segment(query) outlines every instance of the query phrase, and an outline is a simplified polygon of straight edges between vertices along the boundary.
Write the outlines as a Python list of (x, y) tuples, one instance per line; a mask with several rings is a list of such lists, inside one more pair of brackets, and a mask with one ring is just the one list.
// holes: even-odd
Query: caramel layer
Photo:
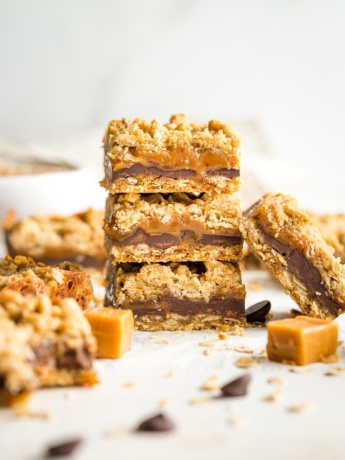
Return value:
[[(138, 163), (133, 165), (120, 162), (112, 162), (106, 155), (105, 160), (105, 176), (110, 181), (115, 181), (121, 178), (143, 175), (149, 175), (159, 177), (169, 177), (177, 180), (189, 178), (195, 180), (201, 180), (206, 175), (220, 175), (229, 178), (239, 177), (240, 173), (239, 169), (235, 169), (224, 163), (232, 163), (230, 162), (219, 162), (219, 164), (208, 164), (205, 160), (204, 164), (201, 160), (197, 161), (184, 161), (182, 166), (176, 164), (176, 161), (172, 161), (172, 164), (161, 159), (161, 162), (151, 162), (146, 159), (138, 159)], [(165, 165), (166, 169), (162, 169), (160, 165)]]

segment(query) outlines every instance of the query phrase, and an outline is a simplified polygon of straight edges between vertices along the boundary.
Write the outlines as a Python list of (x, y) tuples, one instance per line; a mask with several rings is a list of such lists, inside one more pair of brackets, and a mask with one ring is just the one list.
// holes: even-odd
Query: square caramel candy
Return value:
[(283, 362), (291, 364), (304, 365), (311, 363), (320, 361), (324, 358), (335, 355), (337, 347), (338, 335), (338, 325), (330, 320), (325, 320), (303, 316), (299, 316), (295, 318), (291, 318), (269, 322), (267, 325), (268, 337), (267, 350), (268, 358), (272, 361)]
[(134, 322), (132, 310), (123, 310), (106, 307), (91, 307), (84, 311), (85, 316), (89, 322), (94, 336), (97, 342), (97, 358), (118, 358), (130, 350), (131, 346), (132, 336), (134, 328)]

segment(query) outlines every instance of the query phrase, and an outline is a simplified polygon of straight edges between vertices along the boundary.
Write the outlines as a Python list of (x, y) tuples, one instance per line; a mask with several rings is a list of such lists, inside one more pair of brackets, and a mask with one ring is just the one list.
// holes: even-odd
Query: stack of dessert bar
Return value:
[(168, 124), (162, 125), (157, 121), (147, 122), (141, 119), (130, 120), (126, 119), (110, 121), (104, 137), (105, 159), (105, 176), (103, 184), (109, 193), (106, 205), (105, 222), (105, 243), (109, 258), (106, 286), (106, 305), (133, 310), (137, 328), (144, 330), (194, 330), (217, 328), (226, 331), (244, 322), (244, 308), (245, 290), (237, 261), (242, 258), (242, 239), (239, 229), (239, 222), (241, 211), (238, 192), (240, 168), (239, 137), (227, 125), (215, 119), (204, 125), (188, 123), (183, 115), (173, 115)]

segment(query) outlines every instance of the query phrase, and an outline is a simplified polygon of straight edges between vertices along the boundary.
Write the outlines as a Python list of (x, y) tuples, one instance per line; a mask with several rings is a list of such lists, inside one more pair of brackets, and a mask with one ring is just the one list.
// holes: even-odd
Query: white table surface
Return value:
[[(227, 349), (231, 345), (245, 344), (253, 349), (256, 356), (266, 346), (266, 328), (247, 329), (243, 337), (229, 334), (227, 340), (219, 341), (216, 333), (211, 331), (179, 334), (135, 332), (131, 351), (119, 360), (97, 360), (96, 367), (101, 383), (92, 388), (75, 388), (49, 389), (38, 391), (30, 398), (31, 412), (47, 411), (50, 416), (49, 420), (36, 418), (18, 418), (8, 409), (0, 409), (0, 460), (39, 460), (47, 446), (79, 435), (85, 441), (70, 458), (78, 460), (118, 459), (127, 460), (138, 458), (149, 459), (254, 459), (343, 459), (345, 412), (344, 392), (345, 375), (329, 377), (324, 375), (329, 368), (345, 365), (345, 354), (343, 344), (338, 349), (340, 360), (338, 364), (315, 364), (303, 367), (309, 372), (291, 373), (291, 366), (262, 361), (249, 370), (236, 368), (235, 363), (240, 356), (251, 356)], [(264, 271), (245, 272), (243, 276), (248, 291), (247, 306), (263, 299), (270, 299), (277, 317), (288, 311), (296, 305)], [(213, 375), (223, 384), (246, 372), (251, 372), (252, 380), (247, 397), (217, 399), (218, 392), (201, 391), (200, 386)], [(140, 421), (162, 411), (176, 423), (175, 431), (167, 433), (136, 433), (135, 428)], [(278, 387), (266, 382), (270, 377), (279, 377), (283, 380), (281, 397), (275, 402), (264, 402), (264, 397), (275, 392)], [(214, 339), (216, 352), (207, 356), (199, 342)], [(289, 406), (307, 402), (310, 406), (308, 411), (293, 413), (288, 411)], [(258, 281), (262, 289), (254, 292), (249, 287), (252, 280)], [(191, 400), (209, 398), (208, 402), (191, 404)], [(159, 406), (162, 399), (168, 403), (166, 407)]]

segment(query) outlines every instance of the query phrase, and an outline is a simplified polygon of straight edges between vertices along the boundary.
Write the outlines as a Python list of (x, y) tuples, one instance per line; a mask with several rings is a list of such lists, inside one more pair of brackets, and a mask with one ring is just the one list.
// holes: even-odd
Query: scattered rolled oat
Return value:
[(227, 334), (223, 332), (219, 332), (218, 335), (219, 340), (226, 340), (228, 339), (228, 335)]
[(237, 367), (242, 368), (248, 368), (252, 367), (258, 363), (258, 361), (257, 359), (252, 357), (247, 357), (243, 356), (237, 360), (235, 364)]
[(257, 280), (254, 280), (250, 282), (248, 286), (248, 289), (254, 291), (258, 291), (262, 290), (263, 287), (262, 286)]
[(343, 340), (339, 340), (337, 343), (337, 345), (338, 347), (344, 344), (344, 341)]
[(220, 387), (218, 383), (218, 379), (217, 376), (212, 376), (206, 380), (201, 387), (201, 390), (206, 391), (210, 391), (219, 390)]
[(303, 412), (311, 409), (311, 407), (310, 403), (306, 402), (302, 402), (302, 403), (297, 404), (287, 407), (287, 411), (295, 413), (299, 412)]
[(133, 382), (125, 382), (122, 386), (125, 388), (131, 388), (135, 386), (135, 383)]
[(251, 354), (255, 352), (250, 348), (244, 344), (238, 344), (240, 345), (235, 345), (233, 349), (235, 349), (233, 350), (240, 353), (244, 353)]
[(165, 407), (169, 405), (169, 401), (166, 399), (161, 399), (158, 404), (159, 404), (160, 407)]
[(18, 417), (29, 418), (36, 418), (40, 419), (49, 420), (52, 418), (50, 413), (46, 411), (40, 410), (42, 411), (32, 411), (25, 405), (17, 405), (13, 407), (13, 409), (14, 415)]
[(168, 377), (174, 377), (176, 374), (174, 370), (170, 370), (168, 373)]
[(217, 350), (213, 348), (208, 348), (204, 350), (203, 353), (204, 355), (209, 356), (215, 354)]
[(208, 403), (212, 400), (209, 398), (203, 397), (205, 398), (199, 397), (201, 398), (191, 398), (193, 399), (189, 400), (189, 403), (194, 405), (195, 404), (203, 404)]
[(276, 385), (282, 385), (283, 383), (283, 379), (279, 377), (272, 377), (267, 380), (268, 385), (269, 384)]
[(230, 419), (229, 421), (230, 425), (231, 425), (236, 428), (239, 427), (243, 427), (241, 426), (247, 425), (249, 420), (247, 416), (239, 415), (240, 416), (235, 416)]
[(65, 395), (65, 399), (69, 401), (75, 398), (75, 392), (74, 392), (70, 390), (66, 392)]
[(299, 374), (307, 373), (311, 372), (311, 369), (310, 368), (298, 367), (294, 367), (289, 369), (289, 372), (296, 373), (301, 373)]
[(279, 389), (274, 392), (265, 396), (263, 399), (263, 401), (268, 402), (276, 402), (282, 398), (283, 394), (281, 390)]
[(336, 354), (330, 356), (324, 357), (321, 358), (321, 362), (326, 364), (330, 364), (339, 362), (339, 356)]
[(130, 430), (125, 428), (116, 428), (112, 429), (106, 430), (103, 432), (103, 436), (107, 438), (114, 438), (125, 435), (130, 433)]
[(199, 345), (201, 347), (210, 348), (215, 346), (216, 341), (212, 340), (213, 341), (209, 340), (207, 341), (199, 342), (198, 346)]
[(344, 369), (341, 367), (335, 367), (330, 369), (323, 375), (330, 376), (339, 376), (343, 374), (344, 373)]
[(232, 335), (237, 336), (244, 336), (245, 334), (245, 329), (242, 327), (236, 325), (233, 331), (232, 330)]
[(162, 333), (160, 335), (160, 333), (158, 334), (154, 334), (150, 336), (150, 339), (161, 341), (159, 340), (163, 340), (167, 338), (166, 334)]

